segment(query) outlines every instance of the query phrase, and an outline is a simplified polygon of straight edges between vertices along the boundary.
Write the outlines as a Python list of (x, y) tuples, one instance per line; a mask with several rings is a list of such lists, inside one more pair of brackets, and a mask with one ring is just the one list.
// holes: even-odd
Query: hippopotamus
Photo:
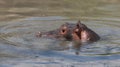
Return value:
[(43, 37), (41, 36), (46, 37), (59, 39), (64, 39), (70, 41), (72, 40), (72, 34), (71, 33), (73, 32), (73, 28), (77, 25), (73, 23), (69, 23), (67, 22), (63, 24), (57, 29), (45, 32), (38, 32), (36, 35), (36, 37)]
[(72, 38), (74, 41), (87, 42), (95, 42), (99, 40), (100, 38), (100, 36), (89, 28), (84, 24), (79, 21), (78, 22), (74, 28), (73, 32), (72, 33)]
[(45, 32), (39, 32), (35, 35), (38, 37), (42, 37), (43, 36), (53, 38), (60, 39), (64, 39), (69, 41), (73, 41), (86, 42), (94, 42), (99, 40), (100, 38), (98, 34), (93, 31), (84, 24), (80, 22), (80, 19), (76, 24), (74, 23), (69, 23), (67, 22), (63, 24), (57, 29)]

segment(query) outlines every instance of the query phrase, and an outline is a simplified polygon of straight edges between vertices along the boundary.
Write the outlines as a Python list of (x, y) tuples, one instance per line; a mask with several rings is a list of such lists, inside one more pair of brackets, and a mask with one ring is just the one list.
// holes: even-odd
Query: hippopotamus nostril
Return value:
[(41, 31), (40, 33), (39, 31), (37, 34), (36, 32), (36, 37), (41, 37), (42, 35)]

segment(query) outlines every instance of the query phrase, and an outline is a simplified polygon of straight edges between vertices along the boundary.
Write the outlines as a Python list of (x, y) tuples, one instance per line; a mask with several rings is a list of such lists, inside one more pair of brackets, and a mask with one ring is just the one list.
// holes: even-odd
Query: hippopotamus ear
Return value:
[(85, 24), (81, 23), (81, 21), (79, 20), (76, 25), (77, 29), (78, 28), (83, 30), (88, 28), (87, 27)]
[(80, 29), (81, 23), (81, 21), (79, 20), (76, 25), (78, 29), (79, 27)]

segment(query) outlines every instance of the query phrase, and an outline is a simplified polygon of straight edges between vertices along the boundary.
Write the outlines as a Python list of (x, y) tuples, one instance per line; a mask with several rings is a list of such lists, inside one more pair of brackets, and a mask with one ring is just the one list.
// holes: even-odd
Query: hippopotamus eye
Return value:
[(62, 32), (65, 32), (65, 29), (62, 29)]
[(64, 32), (68, 29), (67, 28), (65, 25), (64, 28), (63, 26), (61, 31)]
[(60, 34), (65, 35), (67, 33), (66, 29), (61, 29), (60, 32)]

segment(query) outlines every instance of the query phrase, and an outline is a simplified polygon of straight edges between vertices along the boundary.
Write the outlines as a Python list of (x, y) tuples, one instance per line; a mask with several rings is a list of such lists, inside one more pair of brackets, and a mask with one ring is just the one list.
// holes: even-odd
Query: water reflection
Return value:
[(81, 45), (83, 44), (79, 43), (81, 42), (77, 43), (73, 41), (72, 42), (70, 41), (63, 41), (65, 40), (61, 41), (59, 41), (61, 40), (57, 41), (57, 44), (55, 43), (56, 41), (53, 43), (51, 44), (53, 45), (50, 45), (47, 47), (53, 50), (59, 51), (63, 51), (67, 50), (72, 52), (76, 54), (77, 55), (79, 55)]

